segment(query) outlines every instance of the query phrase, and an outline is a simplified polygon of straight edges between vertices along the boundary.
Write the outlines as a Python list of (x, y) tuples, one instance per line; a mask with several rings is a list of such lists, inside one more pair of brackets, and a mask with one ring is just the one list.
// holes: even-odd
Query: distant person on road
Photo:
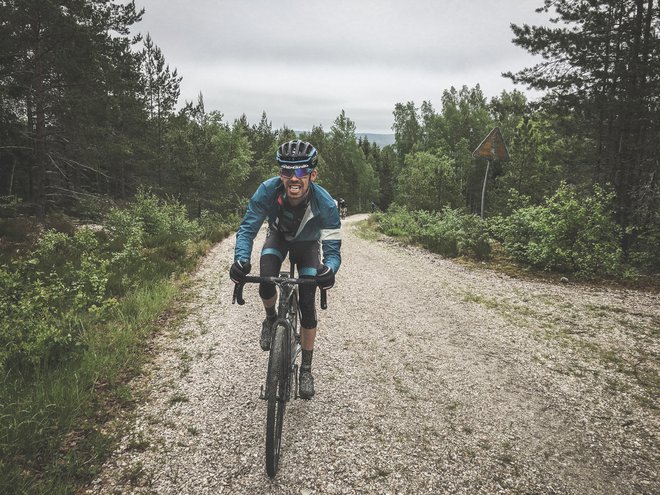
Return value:
[(371, 212), (374, 213), (377, 209), (378, 208), (376, 204), (372, 201), (371, 201), (370, 205), (371, 209)]
[[(309, 143), (298, 140), (292, 140), (281, 145), (277, 150), (276, 159), (280, 167), (280, 174), (262, 183), (251, 198), (236, 236), (234, 263), (230, 270), (230, 278), (236, 283), (242, 283), (251, 270), (250, 262), (254, 240), (264, 220), (268, 218), (268, 233), (260, 255), (260, 276), (278, 276), (283, 262), (288, 253), (291, 261), (296, 264), (300, 278), (316, 278), (317, 286), (323, 289), (332, 289), (341, 261), (341, 223), (337, 206), (331, 195), (323, 188), (316, 184), (318, 155), (317, 150)], [(302, 362), (299, 378), (299, 396), (309, 400), (314, 394), (314, 382), (311, 370), (314, 343), (317, 330), (317, 320), (315, 303), (316, 285), (300, 285), (299, 290), (301, 325)], [(266, 317), (262, 324), (260, 347), (269, 351), (273, 328), (277, 315), (276, 309), (277, 295), (275, 284), (263, 283), (258, 287), (265, 309)]]
[(347, 214), (347, 205), (346, 201), (342, 198), (339, 198), (338, 203), (339, 210), (341, 219), (345, 219), (345, 218)]

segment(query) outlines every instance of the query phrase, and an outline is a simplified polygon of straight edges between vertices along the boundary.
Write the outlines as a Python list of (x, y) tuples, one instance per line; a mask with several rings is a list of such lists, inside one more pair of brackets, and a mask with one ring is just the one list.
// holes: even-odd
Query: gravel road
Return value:
[(273, 481), (266, 476), (264, 464), (266, 403), (258, 398), (268, 359), (257, 344), (263, 312), (255, 285), (246, 287), (246, 306), (231, 305), (232, 285), (227, 275), (233, 253), (233, 237), (213, 248), (194, 277), (187, 317), (175, 327), (165, 328), (154, 344), (157, 355), (151, 368), (133, 385), (144, 400), (125, 420), (126, 436), (99, 476), (84, 493), (223, 494), (258, 494), (448, 493), (455, 494), (660, 494), (659, 416), (658, 412), (660, 297), (649, 293), (515, 279), (486, 269), (467, 267), (414, 247), (402, 246), (386, 238), (359, 237), (356, 222), (366, 216), (352, 216), (343, 225), (342, 267), (328, 299), (329, 309), (321, 313), (314, 362), (316, 395), (312, 401), (295, 400), (287, 408), (279, 473)]

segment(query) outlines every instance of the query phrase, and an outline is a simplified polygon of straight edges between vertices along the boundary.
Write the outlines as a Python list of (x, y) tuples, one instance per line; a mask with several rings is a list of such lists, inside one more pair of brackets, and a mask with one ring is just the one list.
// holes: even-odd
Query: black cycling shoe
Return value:
[(270, 321), (267, 317), (262, 324), (262, 328), (260, 340), (260, 345), (262, 350), (266, 351), (270, 350), (270, 346), (272, 337), (272, 332), (275, 321)]
[(311, 368), (302, 368), (301, 366), (299, 377), (299, 394), (300, 398), (305, 399), (311, 399), (314, 395), (314, 379), (311, 372)]

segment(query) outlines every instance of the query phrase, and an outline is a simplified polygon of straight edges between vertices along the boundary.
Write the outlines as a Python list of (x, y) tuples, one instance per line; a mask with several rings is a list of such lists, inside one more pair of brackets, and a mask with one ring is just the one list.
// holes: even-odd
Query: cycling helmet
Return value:
[(277, 161), (280, 167), (289, 169), (308, 168), (316, 168), (318, 160), (318, 152), (312, 145), (304, 141), (298, 140), (292, 140), (282, 144), (278, 149), (276, 156)]

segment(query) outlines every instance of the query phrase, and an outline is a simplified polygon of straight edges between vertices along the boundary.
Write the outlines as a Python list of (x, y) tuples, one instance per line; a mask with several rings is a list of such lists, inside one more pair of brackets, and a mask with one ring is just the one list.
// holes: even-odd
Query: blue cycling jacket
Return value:
[[(341, 237), (340, 233), (341, 225), (340, 218), (337, 206), (331, 195), (322, 187), (310, 181), (309, 188), (310, 199), (299, 227), (294, 236), (285, 235), (285, 239), (290, 242), (319, 240), (322, 244), (323, 263), (337, 273), (341, 263)], [(279, 196), (283, 191), (283, 183), (279, 177), (274, 177), (262, 183), (250, 199), (246, 213), (236, 234), (235, 260), (243, 262), (250, 261), (254, 240), (263, 222), (267, 217), (270, 228), (277, 229), (276, 222), (279, 207), (277, 201)]]

